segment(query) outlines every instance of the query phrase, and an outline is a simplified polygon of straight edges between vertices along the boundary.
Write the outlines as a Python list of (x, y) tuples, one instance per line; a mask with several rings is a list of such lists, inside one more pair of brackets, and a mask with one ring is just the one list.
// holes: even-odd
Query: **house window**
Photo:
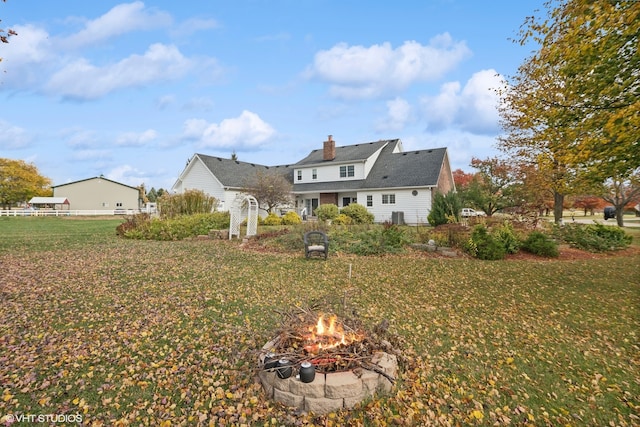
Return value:
[(317, 179), (317, 169), (312, 169), (312, 179), (315, 180)]
[(297, 173), (297, 179), (298, 181), (302, 180), (302, 170), (298, 170)]
[(117, 202), (116, 205), (116, 207), (121, 207), (124, 205), (120, 202)]
[(395, 194), (383, 194), (382, 197), (382, 204), (395, 204)]
[(372, 207), (373, 205), (373, 196), (371, 195), (367, 195), (367, 199), (366, 204), (367, 207)]
[(107, 207), (109, 206), (108, 202), (102, 202), (102, 207)]
[(355, 175), (355, 170), (354, 165), (349, 165), (347, 166), (340, 166), (340, 176), (341, 178), (350, 177), (354, 177)]

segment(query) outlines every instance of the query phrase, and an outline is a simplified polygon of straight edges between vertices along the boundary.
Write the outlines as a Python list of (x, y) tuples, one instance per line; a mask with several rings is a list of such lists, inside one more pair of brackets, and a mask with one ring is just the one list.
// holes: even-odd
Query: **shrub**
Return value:
[(348, 216), (342, 213), (333, 219), (333, 224), (340, 225), (348, 225), (352, 223), (352, 219)]
[(282, 223), (285, 225), (291, 225), (300, 224), (302, 221), (300, 217), (297, 213), (293, 211), (288, 211), (282, 218)]
[(517, 253), (520, 247), (520, 241), (511, 223), (506, 220), (502, 225), (498, 227), (494, 230), (493, 234), (495, 238), (504, 248), (506, 253), (511, 254)]
[(625, 232), (622, 228), (611, 226), (607, 226), (600, 224), (591, 224), (587, 225), (579, 224), (568, 224), (562, 227), (557, 227), (555, 231), (556, 236), (569, 244), (570, 246), (584, 250), (595, 252), (600, 252), (623, 249), (631, 245), (632, 237)]
[(218, 203), (217, 199), (204, 193), (202, 190), (186, 190), (184, 193), (172, 194), (167, 193), (158, 199), (158, 207), (161, 217), (172, 218), (181, 215), (188, 215), (200, 213), (212, 213), (216, 208)]
[(465, 246), (465, 250), (477, 258), (484, 260), (496, 260), (503, 259), (505, 255), (505, 249), (501, 242), (496, 239), (490, 234), (484, 225), (476, 225), (474, 228), (468, 242)]
[(160, 219), (156, 218), (147, 220), (143, 218), (130, 221), (136, 227), (128, 226), (122, 227), (120, 235), (127, 238), (136, 239), (161, 240), (178, 240), (204, 234), (208, 234), (210, 230), (229, 228), (230, 216), (228, 212), (214, 212), (207, 214), (185, 215), (172, 218), (164, 218)]
[(441, 239), (439, 245), (457, 247), (464, 247), (470, 236), (469, 228), (459, 223), (450, 223), (437, 226), (433, 229), (434, 239), (438, 243), (437, 237)]
[(532, 231), (522, 244), (522, 249), (533, 254), (546, 257), (559, 257), (559, 251), (557, 242), (545, 234), (539, 231)]
[(459, 218), (459, 214), (462, 208), (462, 204), (458, 195), (452, 191), (445, 195), (438, 193), (435, 194), (432, 207), (427, 218), (428, 222), (434, 227), (440, 225), (449, 223), (458, 222)]
[(402, 251), (404, 247), (409, 241), (408, 237), (403, 229), (397, 225), (389, 223), (385, 223), (382, 228), (377, 227), (367, 230), (358, 234), (359, 241), (348, 248), (350, 252), (360, 255), (380, 255), (386, 253), (397, 253)]
[(356, 203), (352, 203), (344, 208), (339, 212), (351, 218), (353, 224), (370, 224), (374, 222), (375, 216), (367, 210), (365, 206)]
[(275, 225), (282, 225), (283, 221), (281, 217), (280, 217), (274, 213), (269, 213), (267, 217), (263, 219), (262, 225), (268, 226)]
[(116, 227), (116, 235), (124, 237), (130, 237), (126, 234), (135, 234), (135, 231), (144, 227), (148, 226), (148, 224), (151, 220), (151, 216), (147, 213), (140, 213), (126, 218), (125, 222), (122, 223)]
[(324, 221), (328, 220), (332, 220), (339, 215), (339, 209), (337, 205), (333, 204), (323, 204), (316, 208), (314, 212), (318, 219)]

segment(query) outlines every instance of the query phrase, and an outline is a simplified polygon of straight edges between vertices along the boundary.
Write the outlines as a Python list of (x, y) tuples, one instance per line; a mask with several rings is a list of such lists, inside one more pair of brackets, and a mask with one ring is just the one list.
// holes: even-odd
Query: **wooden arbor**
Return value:
[(258, 203), (254, 196), (248, 195), (246, 196), (238, 196), (234, 201), (230, 210), (230, 222), (229, 239), (232, 239), (234, 235), (240, 238), (240, 226), (245, 217), (247, 220), (247, 227), (246, 236), (252, 236), (257, 234), (258, 212)]

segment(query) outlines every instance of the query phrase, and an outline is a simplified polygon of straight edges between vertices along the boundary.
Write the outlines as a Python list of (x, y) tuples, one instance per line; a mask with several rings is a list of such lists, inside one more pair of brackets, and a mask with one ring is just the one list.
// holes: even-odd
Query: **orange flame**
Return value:
[(328, 319), (328, 325), (324, 315), (320, 315), (316, 324), (308, 328), (308, 334), (304, 336), (305, 340), (309, 343), (303, 347), (308, 352), (314, 354), (321, 350), (331, 349), (343, 345), (347, 345), (362, 340), (362, 335), (357, 333), (346, 333), (342, 325), (338, 323), (336, 315), (331, 315)]

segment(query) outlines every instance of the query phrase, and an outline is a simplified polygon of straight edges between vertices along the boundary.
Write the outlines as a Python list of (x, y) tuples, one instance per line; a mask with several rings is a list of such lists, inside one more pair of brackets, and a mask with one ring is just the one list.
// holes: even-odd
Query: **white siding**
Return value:
[(226, 195), (224, 189), (218, 180), (213, 176), (209, 170), (201, 161), (197, 156), (192, 161), (184, 175), (181, 178), (181, 185), (174, 187), (176, 191), (181, 193), (187, 190), (192, 189), (200, 190), (209, 195), (214, 197), (219, 200), (226, 202), (225, 197)]
[[(403, 212), (404, 220), (407, 224), (424, 224), (428, 222), (427, 217), (431, 208), (431, 192), (430, 188), (418, 188), (414, 189), (390, 189), (370, 191), (360, 191), (358, 194), (358, 203), (364, 205), (375, 217), (375, 222), (392, 221), (392, 212)], [(395, 204), (382, 204), (382, 194), (395, 194)], [(373, 207), (367, 207), (367, 195), (373, 196)], [(412, 194), (413, 191), (417, 191), (417, 196)]]
[[(361, 162), (357, 163), (332, 164), (325, 166), (313, 166), (305, 168), (294, 169), (294, 184), (321, 182), (329, 182), (365, 179), (365, 164)], [(350, 165), (354, 166), (354, 176), (342, 178), (340, 176), (340, 166), (350, 166)], [(312, 179), (312, 170), (317, 169), (317, 179)], [(302, 180), (298, 180), (298, 171), (302, 170)]]

